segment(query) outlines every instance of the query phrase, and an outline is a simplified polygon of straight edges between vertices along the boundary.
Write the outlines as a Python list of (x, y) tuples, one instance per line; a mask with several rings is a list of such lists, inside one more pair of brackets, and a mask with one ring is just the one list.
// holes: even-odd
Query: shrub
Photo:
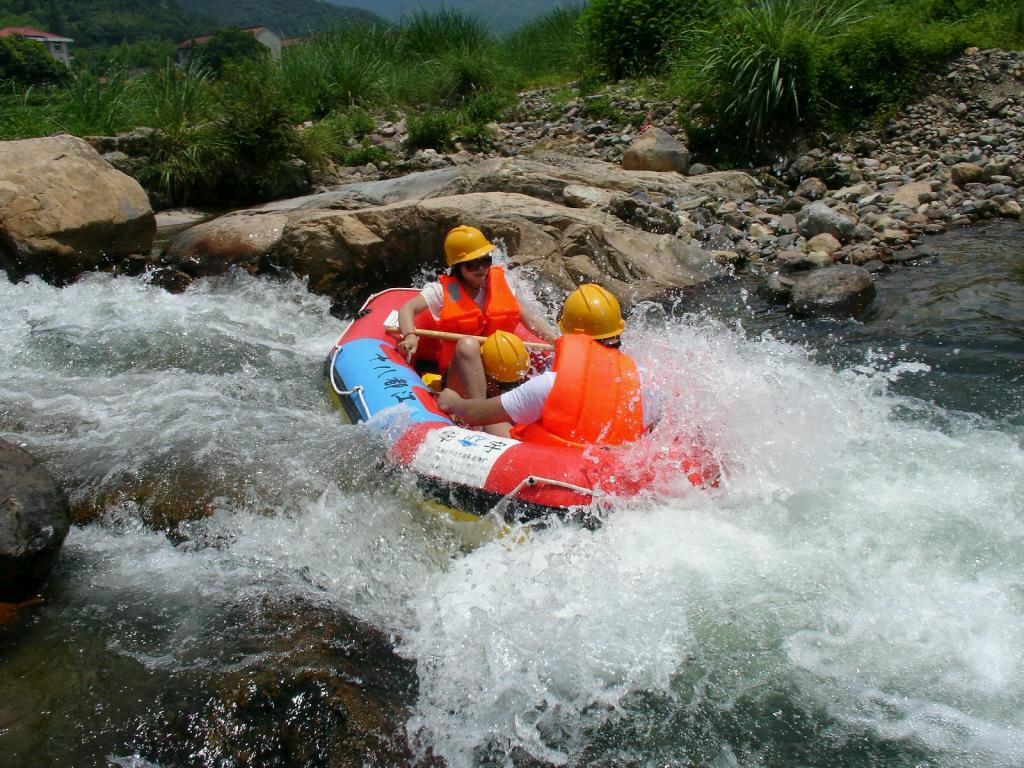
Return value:
[(69, 71), (64, 65), (51, 57), (40, 43), (15, 37), (0, 38), (0, 81), (8, 81), (22, 85), (61, 85), (69, 80)]
[(141, 79), (138, 92), (140, 96), (136, 106), (138, 123), (156, 128), (153, 150), (140, 174), (140, 181), (154, 197), (157, 205), (182, 204), (188, 202), (199, 186), (212, 186), (230, 157), (230, 147), (214, 120), (215, 101), (210, 82), (211, 73), (197, 61), (192, 61), (183, 71), (169, 63), (164, 68)]
[(276, 85), (271, 75), (273, 63), (267, 59), (249, 61), (229, 67), (215, 89), (223, 113), (218, 126), (223, 140), (231, 149), (231, 161), (221, 174), (219, 196), (243, 203), (276, 196), (282, 184), (295, 175), (290, 161), (297, 149), (297, 134), (294, 128), (289, 99)]
[(431, 109), (417, 115), (410, 115), (407, 119), (407, 131), (406, 146), (411, 149), (449, 149), (452, 145), (452, 136), (457, 124), (456, 116), (450, 111), (438, 109)]
[(255, 59), (267, 56), (267, 49), (252, 35), (236, 27), (229, 27), (215, 31), (206, 44), (192, 50), (192, 58), (200, 58), (203, 64), (219, 76), (230, 65), (238, 64), (247, 60)]
[(580, 16), (579, 23), (583, 35), (585, 48), (595, 65), (615, 79), (659, 70), (666, 62), (670, 46), (680, 40), (682, 30), (689, 25), (699, 25), (714, 17), (716, 12), (716, 0), (591, 0)]
[(840, 125), (851, 125), (861, 118), (887, 114), (907, 102), (917, 93), (924, 75), (964, 49), (970, 42), (965, 29), (959, 25), (939, 24), (919, 25), (911, 13), (897, 10), (886, 15), (867, 20), (850, 30), (848, 34), (832, 41), (823, 52), (820, 81), (821, 92), (832, 108), (831, 120)]

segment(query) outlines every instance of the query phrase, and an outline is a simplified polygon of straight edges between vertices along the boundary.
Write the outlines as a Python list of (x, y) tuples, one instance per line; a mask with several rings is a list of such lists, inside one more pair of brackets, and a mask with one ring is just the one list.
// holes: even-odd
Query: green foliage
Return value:
[(252, 35), (236, 27), (231, 27), (216, 30), (204, 45), (195, 48), (192, 52), (191, 58), (199, 57), (203, 64), (219, 76), (227, 66), (237, 64), (246, 60), (257, 59), (268, 55), (267, 49)]
[(886, 115), (911, 99), (916, 94), (925, 75), (971, 44), (966, 29), (958, 25), (942, 24), (923, 25), (916, 23), (912, 10), (898, 10), (887, 15), (870, 19), (852, 28), (847, 35), (833, 41), (822, 53), (820, 72), (820, 90), (831, 106), (830, 121), (848, 126), (865, 117)]
[(345, 112), (338, 112), (328, 115), (322, 120), (297, 133), (297, 155), (312, 167), (323, 168), (328, 159), (346, 165), (362, 165), (368, 162), (378, 162), (388, 158), (388, 154), (383, 150), (367, 142), (363, 138), (375, 128), (375, 121), (371, 115), (358, 107)]
[(153, 151), (142, 173), (140, 181), (163, 204), (185, 204), (205, 180), (214, 178), (229, 161), (231, 148), (214, 120), (216, 109), (211, 72), (194, 60), (183, 70), (169, 63), (161, 70), (147, 75), (140, 80), (136, 109), (139, 123), (156, 129)]
[(20, 90), (12, 84), (0, 87), (0, 140), (11, 140), (36, 137), (49, 135), (57, 130), (58, 121), (52, 95), (44, 89), (31, 87)]
[(657, 71), (664, 65), (671, 44), (678, 41), (683, 30), (690, 26), (698, 26), (715, 17), (717, 6), (716, 0), (591, 0), (580, 16), (579, 23), (586, 49), (597, 67), (616, 80), (625, 76)]
[(69, 70), (61, 63), (52, 58), (41, 43), (14, 37), (0, 38), (0, 81), (7, 81), (22, 85), (62, 84), (69, 80)]
[(453, 143), (453, 134), (457, 125), (457, 119), (456, 114), (448, 110), (430, 109), (422, 113), (407, 117), (407, 130), (406, 147), (413, 150), (430, 148), (437, 149), (449, 149)]
[(123, 73), (115, 73), (104, 80), (88, 72), (80, 72), (62, 95), (59, 106), (63, 129), (75, 135), (108, 135), (134, 127), (132, 111), (136, 84), (127, 79)]
[(600, 95), (583, 97), (581, 107), (581, 111), (587, 118), (595, 120), (603, 120), (615, 123), (620, 123), (624, 120), (624, 116), (620, 109), (617, 108), (608, 96)]
[(216, 89), (217, 99), (222, 108), (220, 125), (223, 139), (231, 148), (231, 164), (221, 175), (221, 197), (241, 202), (264, 199), (292, 172), (288, 160), (295, 154), (297, 138), (287, 96), (275, 86), (271, 77), (272, 61), (264, 59), (245, 61), (228, 68)]
[(250, 27), (260, 25), (265, 26), (284, 36), (308, 35), (312, 31), (321, 31), (348, 25), (381, 23), (382, 19), (369, 11), (313, 0), (228, 0), (212, 3), (208, 0), (176, 0), (177, 4), (190, 13), (210, 17), (215, 23), (210, 26), (227, 26)]
[(384, 100), (389, 92), (394, 63), (397, 58), (397, 37), (391, 30), (380, 27), (362, 27), (335, 30), (314, 36), (308, 43), (288, 47), (283, 51), (279, 74), (284, 89), (291, 94), (300, 112), (320, 118), (336, 109), (342, 109), (355, 104), (373, 104)]
[(384, 149), (364, 140), (357, 145), (344, 151), (341, 155), (339, 159), (342, 164), (348, 166), (359, 166), (371, 163), (378, 165), (382, 162), (391, 160), (392, 156)]
[(162, 68), (176, 57), (176, 45), (168, 41), (150, 39), (133, 42), (123, 42), (113, 46), (101, 46), (90, 49), (75, 49), (73, 63), (76, 70), (89, 72), (99, 76), (120, 72)]
[(508, 69), (515, 71), (530, 82), (559, 81), (568, 75), (577, 76), (587, 67), (585, 41), (579, 25), (581, 8), (557, 8), (545, 15), (536, 19), (510, 35), (499, 43), (499, 53)]
[(751, 147), (775, 141), (803, 125), (811, 124), (820, 117), (819, 77), (822, 45), (847, 31), (858, 19), (858, 4), (846, 4), (838, 0), (757, 0), (749, 4), (739, 3), (721, 16), (717, 24), (696, 34), (677, 62), (675, 78), (690, 100), (701, 102), (720, 130), (731, 141)]
[(493, 43), (492, 37), (486, 26), (476, 18), (456, 10), (444, 8), (436, 12), (422, 10), (410, 16), (402, 26), (401, 39), (403, 52), (415, 60), (423, 61), (457, 52), (467, 55), (488, 53)]
[(74, 39), (74, 51), (97, 45), (115, 45), (121, 42), (155, 38), (178, 41), (216, 26), (214, 22), (185, 13), (174, 0), (47, 0), (0, 0), (0, 16), (7, 14), (16, 15), (27, 24)]

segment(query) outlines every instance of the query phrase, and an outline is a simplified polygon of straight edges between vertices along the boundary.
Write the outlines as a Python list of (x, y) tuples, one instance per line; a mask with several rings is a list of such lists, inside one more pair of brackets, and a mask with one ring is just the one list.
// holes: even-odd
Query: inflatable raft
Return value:
[[(388, 411), (403, 426), (385, 461), (389, 466), (414, 471), (421, 490), (432, 502), (479, 517), (498, 511), (508, 521), (530, 519), (550, 514), (584, 517), (605, 497), (635, 496), (648, 490), (657, 477), (684, 476), (693, 486), (712, 486), (718, 483), (719, 467), (710, 451), (698, 442), (665, 446), (643, 446), (644, 441), (619, 448), (592, 447), (581, 449), (534, 444), (490, 435), (459, 426), (437, 408), (435, 397), (420, 375), (430, 370), (437, 353), (438, 341), (422, 337), (412, 366), (397, 350), (398, 337), (386, 329), (397, 325), (397, 310), (418, 291), (402, 287), (371, 295), (325, 360), (325, 383), (329, 397), (351, 423), (366, 422), (386, 410), (401, 407), (401, 411)], [(426, 310), (416, 317), (416, 328), (429, 330), (436, 326)], [(527, 341), (535, 338), (522, 326), (516, 331)]]

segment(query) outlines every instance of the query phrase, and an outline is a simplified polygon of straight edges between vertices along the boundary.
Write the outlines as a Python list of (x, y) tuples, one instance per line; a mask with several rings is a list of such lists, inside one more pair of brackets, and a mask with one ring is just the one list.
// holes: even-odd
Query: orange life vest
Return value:
[[(472, 297), (468, 295), (460, 281), (454, 277), (443, 275), (439, 277), (444, 299), (437, 325), (438, 330), (471, 335), (487, 336), (498, 330), (514, 332), (520, 321), (519, 305), (508, 286), (502, 267), (490, 267), (486, 281), (483, 312)], [(454, 354), (455, 342), (446, 341), (441, 344), (437, 357), (438, 366), (443, 373), (448, 368)]]
[(603, 345), (584, 334), (567, 334), (557, 339), (553, 370), (558, 373), (538, 421), (531, 424), (515, 426), (512, 436), (523, 441), (565, 446), (605, 445), (614, 446), (637, 440), (644, 432), (640, 377), (635, 363), (629, 356)]

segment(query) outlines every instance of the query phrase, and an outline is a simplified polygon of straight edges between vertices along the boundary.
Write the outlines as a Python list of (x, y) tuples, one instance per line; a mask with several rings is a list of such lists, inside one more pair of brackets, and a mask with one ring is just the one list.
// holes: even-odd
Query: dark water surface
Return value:
[[(1024, 764), (1024, 335), (1024, 228), (998, 223), (929, 239), (921, 262), (880, 278), (878, 301), (865, 322), (797, 321), (761, 301), (741, 279), (630, 324), (626, 347), (650, 366), (669, 396), (668, 418), (701, 426), (728, 470), (721, 490), (619, 502), (598, 531), (558, 525), (465, 549), (457, 530), (422, 507), (408, 477), (380, 475), (375, 459), (392, 435), (388, 426), (345, 428), (326, 404), (319, 381), (321, 360), (344, 326), (297, 282), (259, 281), (244, 275), (202, 282), (174, 297), (135, 279), (95, 275), (60, 291), (35, 281), (0, 283), (0, 436), (22, 443), (47, 462), (89, 521), (73, 528), (42, 605), (0, 638), (0, 764), (22, 766), (324, 766), (370, 764), (677, 766), (1018, 766)], [(166, 521), (190, 512), (197, 519), (177, 527)]]

